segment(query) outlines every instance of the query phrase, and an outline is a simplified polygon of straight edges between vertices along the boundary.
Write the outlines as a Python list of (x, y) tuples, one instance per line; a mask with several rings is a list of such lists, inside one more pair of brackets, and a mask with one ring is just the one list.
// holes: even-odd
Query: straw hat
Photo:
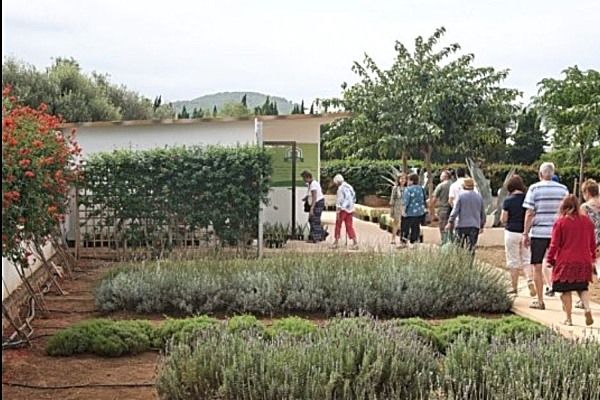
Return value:
[(473, 179), (471, 178), (465, 178), (463, 182), (463, 188), (466, 190), (474, 190), (474, 188), (475, 184)]

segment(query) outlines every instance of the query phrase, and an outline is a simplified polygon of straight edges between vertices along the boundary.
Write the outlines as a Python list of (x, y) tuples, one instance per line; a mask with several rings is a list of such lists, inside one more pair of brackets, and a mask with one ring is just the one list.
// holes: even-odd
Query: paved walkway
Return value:
[[(546, 310), (536, 310), (528, 308), (532, 301), (525, 281), (521, 280), (518, 294), (515, 298), (512, 310), (515, 314), (528, 318), (556, 330), (565, 337), (577, 338), (593, 337), (600, 341), (600, 304), (592, 303), (592, 311), (595, 321), (591, 328), (585, 326), (583, 310), (573, 309), (573, 326), (565, 326), (561, 324), (565, 319), (559, 295), (552, 297), (545, 297)], [(359, 251), (395, 251), (394, 247), (390, 243), (390, 234), (379, 228), (378, 224), (360, 220), (354, 218), (354, 225), (359, 241)], [(335, 223), (335, 212), (324, 212), (322, 219), (323, 224), (331, 234), (326, 243), (313, 244), (294, 241), (288, 243), (287, 250), (305, 252), (323, 252), (334, 251), (329, 248), (332, 242)], [(482, 245), (503, 245), (503, 240), (497, 244), (499, 232), (503, 229), (489, 229), (487, 239)], [(425, 231), (425, 244), (431, 244), (439, 243), (439, 234), (436, 228), (427, 228), (429, 232)], [(342, 238), (340, 242), (340, 248), (335, 251), (352, 252), (345, 248), (344, 228), (342, 228)], [(578, 298), (574, 295), (574, 305)]]

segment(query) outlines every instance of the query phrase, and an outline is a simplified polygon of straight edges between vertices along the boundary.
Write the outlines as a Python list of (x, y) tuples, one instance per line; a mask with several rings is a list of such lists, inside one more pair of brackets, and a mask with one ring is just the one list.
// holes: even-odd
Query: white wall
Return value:
[[(3, 257), (2, 260), (2, 280), (3, 278), (2, 297), (3, 300), (9, 296), (22, 282), (13, 264)], [(34, 262), (30, 259), (30, 267), (25, 270), (26, 276), (30, 276), (42, 266), (42, 262), (38, 260)], [(51, 244), (49, 243), (43, 246), (44, 256), (48, 259), (54, 254), (54, 250)]]
[(83, 150), (84, 155), (100, 152), (108, 152), (117, 149), (125, 149), (140, 150), (188, 145), (231, 145), (255, 143), (254, 123), (253, 119), (243, 121), (219, 122), (197, 122), (186, 124), (168, 124), (136, 125), (91, 126), (78, 126), (76, 137)]

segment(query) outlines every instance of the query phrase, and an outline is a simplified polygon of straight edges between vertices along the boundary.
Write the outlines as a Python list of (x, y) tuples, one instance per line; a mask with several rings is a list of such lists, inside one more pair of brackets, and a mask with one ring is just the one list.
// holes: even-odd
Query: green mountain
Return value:
[[(222, 92), (203, 96), (190, 100), (176, 101), (172, 103), (179, 113), (185, 104), (187, 111), (191, 113), (194, 108), (202, 108), (203, 110), (212, 112), (212, 108), (216, 105), (219, 110), (224, 104), (232, 102), (240, 102), (245, 93), (247, 97), (247, 104), (249, 109), (252, 110), (256, 107), (261, 105), (265, 102), (267, 95), (255, 92)], [(274, 96), (269, 96), (271, 100), (276, 102), (279, 114), (290, 114), (293, 108), (293, 103), (285, 98)]]

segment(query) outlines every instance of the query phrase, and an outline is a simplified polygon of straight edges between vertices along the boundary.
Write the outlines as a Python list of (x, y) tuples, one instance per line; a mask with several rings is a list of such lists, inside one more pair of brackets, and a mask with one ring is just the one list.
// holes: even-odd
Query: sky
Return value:
[(220, 91), (253, 91), (282, 96), (297, 102), (340, 95), (342, 82), (353, 82), (357, 79), (351, 70), (352, 62), (361, 60), (366, 52), (382, 67), (390, 66), (394, 56), (394, 44), (397, 39), (411, 49), (416, 36), (428, 37), (441, 25), (448, 30), (441, 44), (460, 43), (463, 53), (474, 53), (476, 65), (511, 70), (504, 85), (524, 91), (524, 102), (536, 93), (536, 84), (544, 77), (559, 77), (562, 70), (575, 64), (584, 69), (600, 69), (600, 0), (397, 0), (393, 1), (325, 0), (249, 0), (191, 1), (119, 0), (88, 1), (54, 0), (3, 0), (2, 5), (2, 54), (45, 69), (55, 57), (74, 57), (86, 72), (96, 71), (109, 74), (112, 82), (122, 84), (150, 98), (160, 95), (167, 101), (185, 100)]

